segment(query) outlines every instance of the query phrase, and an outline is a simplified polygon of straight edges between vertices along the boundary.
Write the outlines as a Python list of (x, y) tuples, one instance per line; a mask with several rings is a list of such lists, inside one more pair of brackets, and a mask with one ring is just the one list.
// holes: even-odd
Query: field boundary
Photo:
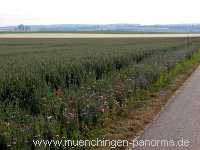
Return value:
[[(185, 85), (184, 84), (191, 76), (196, 70), (200, 65), (198, 61), (198, 59), (196, 63), (194, 59), (194, 64), (189, 64), (192, 65), (192, 68), (187, 71), (185, 75), (182, 73), (178, 73), (178, 75), (179, 76), (175, 77), (174, 81), (179, 81), (174, 83), (175, 85), (174, 87), (173, 83), (171, 83), (168, 85), (167, 86), (166, 93), (168, 93), (160, 98), (162, 99), (162, 97), (167, 101), (160, 107), (160, 111), (156, 114), (153, 117), (149, 123), (147, 123), (143, 129), (137, 133), (137, 136), (133, 138), (133, 141), (137, 141), (143, 135), (145, 131), (149, 129), (152, 125), (160, 116), (166, 109), (169, 105), (174, 99), (174, 95), (175, 97), (176, 93), (179, 93), (181, 88)], [(200, 55), (200, 48), (197, 53), (192, 56), (195, 57), (195, 55)], [(126, 150), (130, 150), (134, 149), (131, 147), (133, 146), (126, 148)], [(187, 61), (191, 61), (189, 60), (184, 60)], [(190, 67), (188, 66), (187, 66), (188, 68)]]
[[(165, 104), (163, 105), (165, 106), (161, 106), (161, 109), (159, 113), (154, 116), (151, 122), (147, 124), (143, 130), (138, 133), (138, 135), (132, 140), (136, 141), (143, 135), (145, 131), (149, 129), (152, 125), (160, 116), (167, 108), (172, 101), (174, 100), (174, 96), (175, 96), (177, 92), (178, 94), (180, 90), (184, 85), (184, 84), (191, 76), (200, 65), (196, 65), (191, 69), (193, 70), (188, 72), (190, 73), (187, 75), (185, 76), (187, 77), (183, 77), (182, 81), (179, 86), (178, 84), (177, 87), (175, 91), (170, 91), (173, 93), (168, 94), (170, 95), (166, 97), (170, 97), (169, 98)], [(128, 150), (132, 150), (132, 148), (128, 148)]]
[(188, 33), (190, 34), (184, 33), (177, 34), (173, 33), (156, 33), (158, 34), (151, 33), (147, 33), (139, 34), (141, 33), (128, 34), (122, 33), (124, 34), (114, 33), (52, 33), (48, 32), (50, 33), (2, 33), (0, 34), (0, 38), (178, 38), (195, 37), (200, 37), (200, 33)]
[[(185, 82), (189, 78), (199, 65), (200, 51), (199, 49), (190, 59), (186, 59), (182, 61), (173, 68), (167, 76), (169, 76), (169, 83), (160, 83), (163, 84), (156, 91), (152, 91), (150, 90), (150, 94), (148, 89), (146, 92), (144, 91), (145, 96), (148, 91), (148, 93), (148, 94), (143, 102), (143, 106), (138, 109), (129, 112), (129, 116), (126, 118), (119, 117), (116, 121), (112, 122), (105, 131), (107, 131), (111, 130), (111, 134), (106, 132), (105, 138), (110, 139), (126, 139), (130, 141), (131, 142), (138, 139), (151, 125), (160, 115), (167, 107), (170, 102), (171, 99), (178, 89), (182, 87)], [(112, 128), (119, 129), (124, 128), (122, 129), (127, 130), (131, 131), (124, 135), (120, 135), (118, 136), (117, 132), (112, 133)], [(130, 150), (133, 149), (129, 147), (125, 147), (123, 148), (121, 147), (117, 149), (125, 149)], [(126, 124), (132, 124), (132, 126), (128, 125)], [(147, 112), (150, 110), (152, 112)]]

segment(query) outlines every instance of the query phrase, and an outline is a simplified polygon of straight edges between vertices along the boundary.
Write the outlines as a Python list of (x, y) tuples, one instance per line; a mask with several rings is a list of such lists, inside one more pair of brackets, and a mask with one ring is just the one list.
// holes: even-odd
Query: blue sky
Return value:
[(200, 10), (199, 12), (200, 1), (196, 0), (0, 0), (0, 26), (23, 24), (99, 24), (122, 23), (151, 24), (166, 24), (189, 23), (200, 23)]

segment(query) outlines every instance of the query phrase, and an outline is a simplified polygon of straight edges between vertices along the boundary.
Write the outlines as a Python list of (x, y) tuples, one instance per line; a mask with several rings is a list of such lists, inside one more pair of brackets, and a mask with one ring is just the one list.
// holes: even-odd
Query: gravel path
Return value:
[[(184, 84), (174, 95), (171, 99), (168, 105), (160, 114), (150, 126), (145, 130), (143, 134), (140, 138), (136, 140), (134, 150), (200, 150), (200, 67), (199, 66), (195, 72), (192, 75)], [(140, 146), (137, 145), (140, 141)], [(146, 144), (146, 147), (142, 146)]]

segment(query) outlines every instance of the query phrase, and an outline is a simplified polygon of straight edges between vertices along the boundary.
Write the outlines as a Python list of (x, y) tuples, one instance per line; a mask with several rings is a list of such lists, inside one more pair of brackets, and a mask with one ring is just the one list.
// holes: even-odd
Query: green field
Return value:
[(33, 149), (32, 139), (52, 139), (60, 137), (67, 137), (68, 139), (93, 138), (98, 135), (94, 129), (101, 128), (106, 120), (115, 118), (115, 116), (122, 115), (125, 109), (134, 104), (134, 99), (141, 90), (151, 88), (151, 85), (161, 79), (161, 75), (169, 73), (172, 68), (181, 62), (192, 57), (200, 47), (200, 38), (108, 38), (100, 39), (96, 38), (92, 39), (54, 39), (0, 39), (0, 147), (8, 147), (12, 149)]

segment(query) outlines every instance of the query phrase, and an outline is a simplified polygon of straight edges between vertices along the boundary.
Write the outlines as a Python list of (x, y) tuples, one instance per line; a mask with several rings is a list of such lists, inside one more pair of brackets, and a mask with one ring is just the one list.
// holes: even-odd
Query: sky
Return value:
[(147, 25), (156, 24), (169, 24), (192, 23), (200, 23), (200, 9), (199, 11), (200, 1), (198, 0), (0, 0), (0, 26), (16, 25), (20, 24), (24, 24), (28, 25), (33, 24), (113, 24), (118, 23), (141, 24)]

